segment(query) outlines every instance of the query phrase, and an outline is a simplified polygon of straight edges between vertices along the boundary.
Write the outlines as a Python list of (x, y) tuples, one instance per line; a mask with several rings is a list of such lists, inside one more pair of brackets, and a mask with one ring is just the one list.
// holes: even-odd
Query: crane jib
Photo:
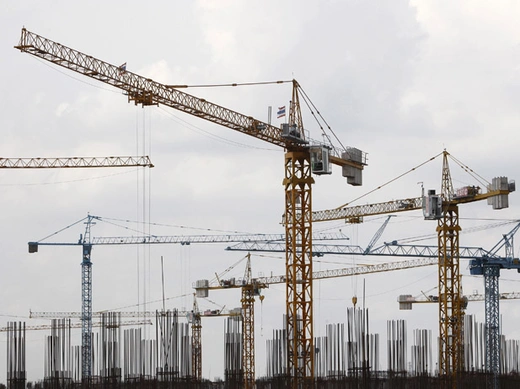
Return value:
[(126, 92), (130, 102), (134, 100), (135, 104), (150, 105), (162, 104), (187, 113), (244, 133), (282, 147), (298, 147), (296, 142), (282, 138), (280, 129), (271, 125), (257, 120), (253, 118), (193, 96), (179, 90), (128, 71), (120, 66), (113, 65), (60, 44), (26, 30), (22, 29), (20, 43), (15, 48), (61, 66), (111, 85)]
[[(262, 140), (291, 151), (309, 151), (310, 146), (300, 137), (285, 136), (282, 129), (248, 116), (183, 92), (171, 86), (162, 84), (151, 79), (140, 76), (127, 70), (125, 65), (117, 66), (85, 54), (31, 32), (23, 28), (19, 44), (15, 48), (23, 52), (28, 53), (60, 66), (113, 86), (125, 92), (129, 101), (143, 105), (157, 105), (161, 104)], [(339, 150), (333, 149), (337, 155), (331, 155), (330, 163), (340, 166), (349, 166), (361, 170), (366, 163), (366, 155), (350, 157), (353, 149)]]

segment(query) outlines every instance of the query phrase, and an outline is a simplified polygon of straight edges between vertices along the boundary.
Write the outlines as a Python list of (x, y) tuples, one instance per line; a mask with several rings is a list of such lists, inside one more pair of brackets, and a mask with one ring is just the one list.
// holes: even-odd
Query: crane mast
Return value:
[(454, 194), (446, 152), (443, 159), (441, 195), (443, 202), (442, 216), (438, 220), (437, 232), (439, 252), (438, 264), (439, 316), (439, 374), (446, 377), (463, 371), (463, 323), (464, 315), (460, 269), (459, 250), (459, 236), (460, 232), (458, 204), (450, 202)]
[(255, 388), (255, 371), (254, 324), (254, 309), (255, 295), (259, 295), (259, 288), (252, 278), (251, 263), (250, 254), (248, 254), (247, 263), (244, 278), (245, 284), (241, 289), (242, 330), (242, 334), (243, 338), (242, 343), (242, 367), (244, 374), (244, 389), (251, 389)]
[[(305, 139), (297, 93), (298, 83), (293, 79), (293, 100), (291, 104), (290, 122), (278, 128), (248, 116), (182, 92), (172, 86), (164, 85), (128, 71), (123, 67), (110, 64), (35, 34), (23, 28), (17, 49), (89, 77), (93, 78), (122, 90), (127, 94), (128, 100), (144, 106), (161, 104), (243, 133), (281, 147), (285, 149), (285, 173), (283, 184), (285, 189), (286, 241), (287, 248), (286, 255), (286, 304), (288, 337), (289, 371), (293, 388), (310, 387), (314, 386), (314, 361), (312, 299), (312, 188), (311, 154), (312, 145)], [(366, 162), (366, 155), (358, 149), (351, 148), (343, 150), (328, 147), (319, 150), (327, 154), (323, 161), (341, 166), (348, 183), (354, 185), (361, 185), (361, 174)], [(317, 174), (329, 173), (327, 166)], [(321, 154), (312, 154), (315, 158)]]
[(91, 257), (92, 245), (90, 240), (91, 236), (91, 227), (93, 223), (94, 217), (88, 215), (86, 223), (85, 233), (81, 242), (83, 250), (81, 267), (82, 271), (81, 279), (82, 281), (82, 314), (81, 318), (82, 326), (82, 341), (81, 345), (82, 359), (82, 377), (91, 377), (92, 346), (92, 266)]

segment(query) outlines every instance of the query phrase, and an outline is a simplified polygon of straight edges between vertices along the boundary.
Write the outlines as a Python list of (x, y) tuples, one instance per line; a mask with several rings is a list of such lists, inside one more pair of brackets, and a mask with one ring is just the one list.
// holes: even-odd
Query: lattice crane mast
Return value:
[(355, 148), (338, 148), (309, 141), (305, 135), (299, 101), (299, 83), (293, 79), (293, 93), (289, 113), (289, 121), (280, 128), (185, 93), (174, 87), (162, 84), (128, 71), (123, 67), (110, 64), (35, 34), (23, 28), (19, 43), (15, 48), (63, 67), (113, 86), (125, 92), (129, 101), (145, 106), (162, 104), (281, 147), (285, 150), (285, 173), (284, 177), (287, 248), (286, 253), (286, 306), (287, 316), (289, 368), (293, 388), (314, 386), (314, 358), (312, 300), (312, 202), (313, 174), (330, 174), (330, 163), (341, 166), (348, 183), (352, 185), (361, 185), (363, 168), (366, 164), (366, 154)]
[(442, 154), (443, 158), (441, 189), (441, 194), (437, 195), (434, 190), (430, 190), (423, 198), (417, 198), (353, 207), (344, 207), (331, 210), (314, 212), (312, 216), (313, 222), (343, 219), (360, 220), (364, 216), (418, 209), (422, 208), (426, 220), (437, 220), (438, 259), (439, 305), (439, 375), (449, 380), (455, 385), (456, 374), (463, 371), (463, 305), (460, 270), (459, 265), (459, 233), (461, 229), (458, 214), (458, 205), (483, 200), (488, 200), (488, 204), (494, 209), (508, 208), (508, 195), (516, 189), (514, 181), (509, 182), (507, 177), (498, 177), (493, 179), (491, 184), (486, 188), (487, 192), (483, 193), (480, 187), (466, 186), (454, 192), (448, 161), (449, 154), (445, 149)]

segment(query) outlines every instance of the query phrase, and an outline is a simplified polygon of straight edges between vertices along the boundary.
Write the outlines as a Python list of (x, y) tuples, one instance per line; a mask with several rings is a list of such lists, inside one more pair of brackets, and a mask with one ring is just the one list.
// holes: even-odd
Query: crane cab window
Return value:
[(303, 137), (302, 134), (301, 130), (294, 124), (283, 123), (281, 126), (282, 132), (281, 136), (285, 139), (288, 139), (295, 142), (300, 143), (307, 143)]
[(312, 173), (319, 175), (324, 174), (332, 174), (329, 160), (330, 149), (325, 146), (314, 146), (310, 148), (310, 152), (311, 168)]

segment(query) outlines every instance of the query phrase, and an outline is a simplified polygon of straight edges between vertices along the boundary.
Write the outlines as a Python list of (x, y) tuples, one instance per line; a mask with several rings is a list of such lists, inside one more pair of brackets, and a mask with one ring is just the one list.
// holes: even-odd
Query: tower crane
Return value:
[[(255, 297), (259, 295), (262, 300), (261, 290), (265, 289), (274, 284), (282, 284), (286, 282), (286, 276), (282, 275), (252, 278), (251, 271), (250, 254), (249, 253), (243, 258), (247, 258), (246, 268), (245, 273), (243, 278), (230, 278), (226, 279), (217, 277), (217, 284), (213, 283), (206, 279), (195, 281), (194, 288), (198, 297), (208, 297), (211, 290), (218, 290), (240, 288), (241, 292), (242, 330), (243, 341), (242, 364), (244, 371), (244, 388), (253, 388), (255, 377), (254, 332), (254, 307)], [(409, 269), (414, 268), (433, 265), (437, 263), (437, 258), (418, 258), (417, 259), (363, 266), (351, 267), (313, 272), (312, 276), (313, 280), (318, 280), (351, 276), (363, 275), (375, 273)]]
[(145, 106), (161, 104), (226, 127), (283, 148), (285, 152), (283, 185), (285, 189), (286, 241), (286, 303), (288, 338), (288, 366), (293, 388), (314, 386), (314, 366), (312, 265), (312, 186), (314, 182), (312, 174), (331, 174), (330, 163), (340, 166), (348, 184), (362, 185), (362, 171), (366, 163), (366, 154), (359, 149), (343, 147), (339, 148), (306, 139), (299, 100), (300, 84), (292, 79), (293, 90), (289, 113), (289, 122), (283, 124), (280, 128), (183, 92), (172, 86), (162, 84), (129, 71), (124, 67), (113, 65), (50, 40), (23, 28), (19, 44), (14, 48), (115, 87), (125, 92), (129, 101)]
[[(207, 243), (238, 242), (252, 240), (266, 239), (270, 241), (281, 241), (285, 239), (285, 234), (242, 234), (175, 236), (158, 236), (154, 235), (122, 237), (91, 237), (91, 229), (96, 221), (101, 221), (102, 217), (90, 215), (72, 225), (83, 221), (85, 225), (85, 232), (80, 237), (78, 241), (72, 242), (28, 242), (29, 253), (37, 253), (39, 246), (82, 246), (82, 259), (81, 264), (82, 274), (81, 278), (82, 286), (82, 322), (84, 326), (82, 330), (82, 377), (86, 379), (91, 376), (91, 352), (92, 294), (92, 263), (91, 259), (92, 247), (98, 245), (156, 244), (175, 244), (188, 245), (192, 243)], [(329, 240), (348, 239), (345, 235), (338, 233), (322, 233), (314, 235), (316, 240)]]
[[(493, 377), (493, 387), (498, 388), (498, 376), (500, 373), (500, 325), (499, 302), (500, 298), (499, 289), (499, 278), (501, 269), (515, 269), (520, 273), (520, 260), (514, 257), (514, 251), (513, 242), (514, 236), (520, 227), (520, 222), (511, 231), (503, 235), (503, 239), (500, 241), (490, 250), (492, 255), (474, 259), (470, 261), (470, 274), (475, 275), (483, 275), (484, 280), (485, 300), (486, 347), (486, 356), (485, 363), (486, 371), (492, 373)], [(497, 258), (493, 256), (503, 247), (505, 248), (505, 257), (501, 258)]]
[(427, 195), (422, 197), (354, 207), (342, 207), (332, 210), (314, 212), (312, 218), (313, 222), (353, 218), (358, 220), (364, 216), (418, 209), (422, 209), (426, 220), (437, 220), (438, 262), (439, 312), (439, 375), (451, 381), (455, 386), (457, 373), (463, 372), (463, 336), (462, 332), (463, 320), (463, 303), (459, 264), (459, 235), (461, 228), (459, 224), (458, 205), (487, 199), (493, 209), (502, 209), (508, 207), (508, 195), (516, 189), (514, 181), (509, 182), (506, 176), (494, 178), (487, 188), (487, 192), (482, 192), (480, 187), (466, 186), (454, 192), (448, 161), (449, 154), (445, 149), (442, 153), (443, 157), (441, 188), (440, 195), (435, 194), (435, 190), (429, 190)]

